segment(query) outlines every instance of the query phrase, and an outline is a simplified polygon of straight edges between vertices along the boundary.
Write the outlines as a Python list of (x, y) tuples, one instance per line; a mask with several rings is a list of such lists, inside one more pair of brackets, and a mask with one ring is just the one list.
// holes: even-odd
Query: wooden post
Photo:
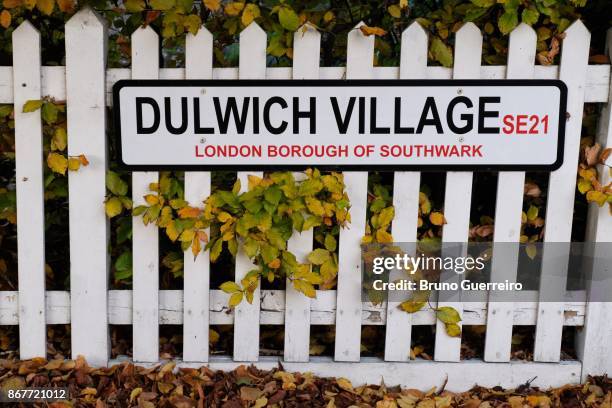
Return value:
[[(498, 178), (491, 277), (491, 282), (516, 281), (518, 264), (518, 258), (525, 176), (525, 172), (500, 172)], [(512, 332), (514, 316), (514, 304), (507, 296), (513, 296), (491, 291), (489, 297), (484, 360), (490, 362), (510, 362)], [(511, 79), (529, 79), (533, 77), (535, 60), (537, 36), (534, 30), (523, 22), (510, 34), (510, 38), (506, 78)]]
[(44, 190), (41, 111), (37, 110), (33, 112), (23, 112), (24, 104), (29, 100), (41, 100), (41, 78), (40, 35), (37, 29), (28, 21), (24, 21), (12, 34), (13, 62), (13, 82), (14, 102), (16, 173), (17, 229), (20, 354), (20, 359), (26, 359), (46, 356), (45, 278)]
[[(420, 180), (420, 172), (394, 172), (393, 202), (395, 211), (395, 218), (392, 224), (392, 234), (395, 242), (406, 242), (415, 243), (406, 249), (411, 256), (416, 250)], [(392, 301), (391, 292), (388, 293), (390, 297), (387, 303), (387, 313), (385, 347), (385, 361), (410, 361), (412, 319), (412, 315), (400, 309), (398, 301)], [(428, 36), (418, 22), (414, 22), (403, 32), (401, 43), (400, 79), (421, 79), (426, 77)], [(406, 271), (391, 271), (389, 281), (406, 277)]]
[[(253, 300), (250, 305), (245, 299), (235, 308), (234, 329), (234, 353), (233, 357), (235, 361), (257, 361), (259, 354), (260, 310), (260, 288), (258, 287), (254, 293)], [(265, 79), (266, 67), (266, 52), (267, 38), (266, 34), (254, 21), (240, 33), (239, 64), (239, 79)], [(255, 267), (244, 251), (239, 249), (235, 263), (235, 280), (238, 284), (249, 271)], [(248, 190), (248, 175), (252, 174), (263, 178), (263, 172), (238, 172), (238, 178), (241, 182), (241, 193)]]
[[(609, 253), (605, 253), (610, 247), (612, 240), (612, 218), (609, 213), (609, 205), (600, 207), (590, 203), (588, 216), (586, 240), (593, 248), (593, 268), (590, 281), (588, 281), (585, 323), (577, 338), (577, 350), (578, 356), (582, 363), (582, 381), (586, 381), (589, 375), (603, 375), (612, 373), (612, 326), (610, 318), (612, 314), (612, 304), (609, 300), (612, 293), (612, 269), (610, 264), (602, 260), (609, 259)], [(612, 84), (611, 82), (608, 103), (603, 107), (598, 127), (597, 140), (603, 148), (612, 145)], [(600, 164), (598, 168), (599, 180), (602, 185), (608, 185), (612, 180), (608, 166), (612, 166), (612, 158), (608, 158), (606, 165)], [(607, 33), (606, 49), (608, 57), (612, 59), (612, 28)], [(597, 243), (605, 244), (597, 248)]]
[[(208, 361), (209, 349), (210, 260), (208, 251), (203, 251), (195, 259), (192, 252), (189, 248), (184, 253), (184, 313), (183, 336), (183, 357), (184, 361), (203, 362)], [(213, 36), (205, 27), (201, 27), (196, 35), (187, 34), (186, 43), (186, 79), (212, 79)], [(211, 172), (185, 172), (185, 198), (190, 206), (201, 207), (204, 200), (210, 195), (211, 185)]]
[[(361, 241), (365, 231), (367, 199), (368, 172), (349, 172), (344, 174), (344, 180), (348, 196), (351, 202), (351, 223), (345, 228), (340, 230), (339, 241), (339, 268), (337, 280), (337, 299), (335, 345), (335, 361), (360, 361), (360, 356), (362, 303), (361, 296)], [(347, 51), (347, 62), (346, 75), (347, 79), (368, 79), (372, 77), (373, 69), (374, 36), (364, 36), (359, 27), (365, 24), (361, 22), (348, 34)]]
[[(133, 217), (133, 359), (138, 362), (156, 362), (159, 358), (159, 244), (158, 227), (153, 224), (145, 226), (141, 217)], [(159, 70), (158, 36), (151, 27), (136, 29), (132, 36), (132, 79), (157, 79)], [(158, 183), (158, 172), (132, 172), (132, 194), (134, 206), (146, 204), (144, 196), (152, 193), (149, 188), (151, 183)]]
[(550, 174), (547, 199), (545, 240), (545, 247), (542, 259), (542, 269), (540, 281), (540, 300), (538, 308), (534, 353), (534, 361), (551, 362), (558, 362), (560, 358), (564, 314), (563, 299), (566, 289), (568, 267), (576, 183), (576, 174), (578, 162), (584, 101), (584, 92), (589, 52), (590, 34), (582, 22), (577, 20), (565, 32), (566, 36), (563, 40), (559, 76), (568, 87), (567, 117), (563, 166)]
[[(291, 281), (287, 278), (285, 296), (286, 305), (285, 314), (284, 360), (294, 362), (307, 362), (309, 358), (310, 324), (310, 315), (311, 299), (294, 289)], [(319, 79), (319, 60), (321, 35), (313, 26), (306, 24), (297, 30), (294, 35), (293, 79)], [(307, 256), (313, 248), (313, 229), (299, 233), (295, 230), (288, 243), (288, 250), (294, 254), (299, 262), (307, 262)], [(304, 177), (303, 173), (294, 173), (296, 180)]]
[[(473, 175), (471, 172), (448, 172), (446, 178), (445, 200), (444, 213), (447, 223), (443, 228), (443, 243), (463, 243), (467, 245), (469, 229), (469, 223)], [(455, 57), (454, 61), (453, 74), (453, 79), (478, 79), (480, 75), (480, 68), (482, 48), (482, 35), (476, 25), (470, 22), (465, 24), (456, 34)], [(443, 323), (437, 319), (434, 357), (435, 361), (460, 361), (461, 337), (451, 337), (447, 334)], [(439, 292), (440, 300), (437, 307), (447, 306), (454, 307), (461, 316), (463, 312), (460, 293), (450, 293)], [(441, 274), (440, 279), (447, 281), (458, 280), (459, 276), (453, 271)], [(467, 248), (463, 248), (464, 253)]]
[(105, 365), (110, 355), (110, 343), (108, 329), (108, 306), (107, 297), (109, 270), (108, 249), (109, 227), (103, 204), (106, 194), (105, 180), (107, 167), (105, 90), (106, 70), (106, 44), (107, 32), (105, 24), (90, 8), (85, 8), (72, 17), (66, 25), (66, 81), (68, 154), (75, 157), (83, 153), (89, 162), (88, 166), (82, 167), (76, 172), (69, 172), (69, 194), (71, 313), (72, 356), (84, 355), (91, 365)]

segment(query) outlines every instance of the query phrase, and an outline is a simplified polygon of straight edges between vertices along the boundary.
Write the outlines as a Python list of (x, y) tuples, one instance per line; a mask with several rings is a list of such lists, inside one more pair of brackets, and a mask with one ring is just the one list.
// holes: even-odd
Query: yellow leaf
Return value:
[(66, 149), (67, 143), (67, 134), (65, 129), (61, 127), (57, 127), (55, 131), (52, 138), (50, 148), (51, 146), (51, 150), (57, 150), (62, 151)]
[(426, 302), (424, 301), (407, 300), (407, 301), (402, 302), (399, 306), (402, 310), (408, 313), (414, 313), (420, 310), (425, 306)]
[(241, 20), (243, 25), (247, 26), (255, 19), (260, 16), (260, 11), (259, 7), (255, 4), (254, 3), (251, 3), (247, 4), (242, 14)]
[(447, 323), (446, 322), (445, 327), (447, 334), (451, 337), (460, 337), (461, 335), (461, 329), (459, 325), (455, 323)]
[(197, 235), (192, 242), (191, 248), (194, 259), (200, 253), (201, 249), (201, 242), (198, 238)]
[(75, 171), (79, 170), (81, 163), (79, 160), (79, 159), (71, 157), (71, 158), (68, 159), (68, 169), (71, 171)]
[(339, 387), (344, 390), (347, 391), (353, 391), (353, 387), (351, 381), (345, 378), (338, 378), (336, 381)]
[(47, 164), (50, 169), (55, 172), (60, 174), (65, 175), (66, 171), (68, 167), (68, 160), (63, 155), (53, 152), (48, 155), (47, 160)]
[(532, 221), (536, 219), (538, 215), (539, 211), (538, 207), (531, 205), (528, 210), (527, 213), (527, 219), (530, 221)]
[(36, 0), (36, 6), (43, 14), (50, 15), (53, 11), (55, 5), (55, 1), (53, 0)]
[(5, 29), (9, 27), (11, 23), (12, 17), (9, 11), (7, 10), (3, 10), (0, 14), (0, 25)]
[(232, 294), (229, 301), (229, 306), (232, 308), (236, 306), (242, 301), (243, 297), (243, 292), (242, 292), (239, 291)]
[(240, 2), (234, 2), (227, 4), (225, 7), (225, 13), (229, 16), (237, 16), (244, 7), (244, 3)]
[(593, 189), (592, 182), (584, 178), (580, 178), (577, 184), (577, 187), (581, 194), (584, 194), (588, 192)]
[(400, 18), (401, 16), (401, 10), (399, 6), (397, 5), (392, 5), (388, 7), (388, 11), (391, 16), (395, 18)]
[(130, 396), (130, 403), (131, 403), (142, 393), (143, 389), (139, 387), (140, 388), (135, 388), (131, 391)]
[(601, 207), (602, 206), (606, 203), (607, 199), (607, 195), (600, 191), (592, 190), (587, 192), (586, 197), (586, 198), (588, 202), (593, 202), (597, 203), (597, 205)]
[(150, 205), (155, 205), (159, 203), (159, 198), (157, 195), (151, 194), (147, 194), (149, 195), (145, 195), (144, 198), (147, 204)]
[(332, 21), (335, 17), (334, 12), (330, 10), (326, 12), (323, 17), (324, 22), (328, 23), (328, 22)]
[(530, 259), (534, 259), (537, 253), (537, 249), (536, 246), (532, 244), (528, 244), (525, 248), (526, 253)]
[(363, 25), (359, 27), (359, 28), (364, 35), (367, 36), (373, 35), (378, 36), (382, 36), (386, 35), (386, 31), (379, 27), (370, 27), (366, 25)]
[(388, 233), (385, 229), (381, 228), (376, 231), (376, 241), (379, 243), (388, 243), (393, 242), (393, 239), (392, 235)]
[(174, 242), (178, 239), (179, 233), (176, 227), (176, 225), (174, 221), (170, 221), (166, 227), (166, 233), (169, 239), (173, 242)]
[(41, 108), (43, 104), (43, 100), (27, 100), (23, 106), (22, 111), (24, 113), (33, 112)]
[(122, 212), (123, 208), (122, 204), (120, 199), (116, 197), (111, 197), (110, 199), (105, 202), (105, 209), (106, 215), (110, 218), (112, 218), (118, 215)]
[(442, 213), (438, 212), (432, 212), (429, 216), (429, 218), (430, 222), (434, 225), (440, 226), (447, 223)]
[(221, 0), (204, 0), (204, 4), (206, 8), (212, 11), (217, 11), (220, 7)]
[(408, 6), (408, 0), (400, 0), (399, 5), (401, 9), (407, 8)]
[(316, 296), (316, 292), (313, 285), (303, 280), (293, 280), (293, 285), (296, 290), (302, 293), (306, 296), (310, 298), (315, 298)]
[(462, 320), (457, 310), (452, 307), (448, 306), (444, 306), (436, 309), (436, 317), (444, 323), (449, 324), (457, 323)]

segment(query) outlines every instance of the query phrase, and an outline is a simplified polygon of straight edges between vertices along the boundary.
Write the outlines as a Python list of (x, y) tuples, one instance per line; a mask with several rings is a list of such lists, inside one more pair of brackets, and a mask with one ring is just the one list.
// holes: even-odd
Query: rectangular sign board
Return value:
[(120, 161), (127, 168), (133, 170), (190, 169), (303, 169), (307, 167), (376, 170), (417, 169), (502, 170), (554, 170), (562, 164), (564, 138), (567, 89), (563, 82), (555, 80), (120, 80), (113, 87), (115, 123)]

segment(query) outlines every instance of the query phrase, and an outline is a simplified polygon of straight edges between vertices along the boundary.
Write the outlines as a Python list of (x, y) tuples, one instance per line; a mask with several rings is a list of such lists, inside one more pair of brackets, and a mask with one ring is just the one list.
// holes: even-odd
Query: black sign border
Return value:
[[(459, 79), (455, 80), (419, 79), (314, 79), (264, 79), (260, 80), (224, 79), (184, 79), (122, 79), (113, 84), (113, 127), (116, 145), (117, 161), (121, 169), (132, 171), (152, 171), (175, 170), (198, 171), (221, 170), (231, 171), (302, 170), (313, 167), (323, 170), (348, 171), (396, 171), (408, 170), (416, 171), (554, 171), (563, 165), (567, 108), (567, 87), (563, 81), (554, 79)], [(318, 164), (256, 165), (241, 164), (215, 165), (206, 164), (188, 165), (135, 165), (124, 163), (122, 155), (119, 98), (119, 91), (125, 87), (139, 87), (198, 86), (207, 87), (238, 86), (251, 87), (255, 86), (272, 87), (351, 86), (364, 87), (393, 85), (404, 86), (461, 86), (465, 87), (474, 86), (556, 86), (560, 91), (560, 100), (557, 155), (554, 163), (546, 165), (496, 164), (479, 165), (461, 164), (408, 164), (404, 165), (388, 164), (365, 165), (361, 164), (339, 165)]]

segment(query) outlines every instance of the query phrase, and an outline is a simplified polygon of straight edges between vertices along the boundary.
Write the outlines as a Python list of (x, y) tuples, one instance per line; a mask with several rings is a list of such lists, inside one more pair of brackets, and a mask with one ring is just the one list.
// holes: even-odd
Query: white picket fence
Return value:
[[(105, 173), (109, 159), (106, 144), (106, 106), (111, 105), (110, 88), (118, 79), (264, 79), (344, 78), (377, 79), (447, 79), (560, 78), (569, 88), (564, 165), (550, 175), (546, 214), (546, 242), (570, 242), (583, 103), (607, 103), (599, 127), (600, 144), (612, 145), (610, 65), (588, 65), (590, 33), (579, 20), (566, 29), (559, 66), (535, 66), (536, 34), (529, 26), (522, 24), (511, 33), (507, 66), (481, 66), (482, 34), (474, 24), (466, 23), (456, 34), (454, 69), (427, 65), (427, 33), (415, 22), (402, 35), (400, 67), (373, 67), (374, 36), (365, 37), (358, 28), (349, 33), (346, 67), (319, 67), (320, 33), (306, 25), (294, 34), (294, 68), (266, 68), (266, 33), (254, 22), (240, 34), (239, 68), (212, 68), (213, 36), (205, 28), (186, 38), (186, 68), (159, 69), (159, 36), (150, 28), (139, 28), (132, 36), (132, 69), (107, 69), (105, 63), (107, 28), (94, 12), (85, 8), (66, 23), (66, 66), (40, 66), (40, 33), (26, 21), (13, 34), (13, 67), (0, 67), (0, 103), (15, 103), (16, 169), (17, 178), (19, 291), (0, 293), (0, 325), (19, 325), (21, 359), (46, 355), (46, 324), (71, 324), (72, 356), (83, 355), (94, 365), (114, 364), (109, 359), (109, 324), (133, 326), (133, 361), (150, 364), (159, 361), (159, 324), (183, 324), (183, 365), (209, 364), (213, 368), (229, 369), (242, 362), (253, 362), (262, 367), (273, 367), (279, 359), (259, 358), (259, 324), (284, 326), (285, 340), (283, 363), (287, 369), (347, 377), (358, 383), (380, 381), (420, 388), (441, 384), (447, 375), (450, 389), (470, 388), (473, 384), (515, 386), (537, 376), (534, 384), (545, 386), (581, 381), (587, 374), (612, 373), (612, 303), (588, 302), (590, 290), (568, 293), (566, 302), (538, 302), (539, 298), (566, 290), (546, 277), (567, 273), (567, 267), (544, 258), (541, 290), (523, 293), (516, 303), (488, 303), (486, 298), (450, 304), (462, 313), (463, 325), (487, 325), (484, 360), (460, 361), (460, 339), (447, 336), (429, 307), (412, 315), (399, 311), (394, 303), (379, 305), (361, 304), (360, 241), (366, 226), (367, 172), (346, 172), (345, 180), (352, 205), (352, 226), (341, 231), (339, 242), (340, 263), (337, 290), (320, 291), (312, 302), (287, 285), (287, 291), (257, 290), (252, 304), (242, 303), (232, 311), (227, 308), (228, 295), (209, 287), (209, 256), (185, 256), (184, 290), (158, 290), (158, 228), (133, 220), (133, 290), (109, 290), (108, 222), (104, 213)], [(70, 291), (45, 291), (44, 274), (43, 181), (40, 112), (21, 113), (23, 102), (45, 96), (67, 101), (69, 155), (85, 154), (91, 165), (69, 175)], [(497, 192), (494, 241), (519, 242), (524, 172), (500, 172)], [(472, 182), (471, 172), (448, 172), (446, 181), (444, 241), (467, 242)], [(420, 177), (419, 172), (396, 172), (394, 181), (395, 219), (391, 228), (396, 241), (415, 241)], [(412, 326), (437, 324), (434, 361), (409, 360)], [(534, 362), (510, 361), (511, 331), (514, 325), (536, 325)], [(309, 357), (309, 325), (336, 325), (335, 358)], [(361, 325), (386, 325), (385, 359), (360, 358)], [(215, 324), (234, 324), (234, 355), (209, 358), (208, 327)], [(612, 219), (607, 208), (590, 208), (588, 238), (593, 241), (612, 241)], [(185, 177), (185, 195), (194, 206), (210, 193), (210, 172), (188, 172)], [(580, 326), (578, 361), (559, 361), (563, 326)], [(141, 203), (150, 183), (159, 179), (156, 172), (133, 172), (133, 202)], [(305, 232), (290, 239), (289, 248), (302, 259), (312, 248), (312, 232)], [(516, 279), (516, 262), (493, 265), (493, 280)], [(251, 267), (249, 259), (240, 253), (236, 261), (237, 282)], [(602, 184), (610, 181), (609, 171), (602, 171)], [(605, 266), (595, 273), (612, 274)], [(238, 173), (244, 187), (247, 173)]]

